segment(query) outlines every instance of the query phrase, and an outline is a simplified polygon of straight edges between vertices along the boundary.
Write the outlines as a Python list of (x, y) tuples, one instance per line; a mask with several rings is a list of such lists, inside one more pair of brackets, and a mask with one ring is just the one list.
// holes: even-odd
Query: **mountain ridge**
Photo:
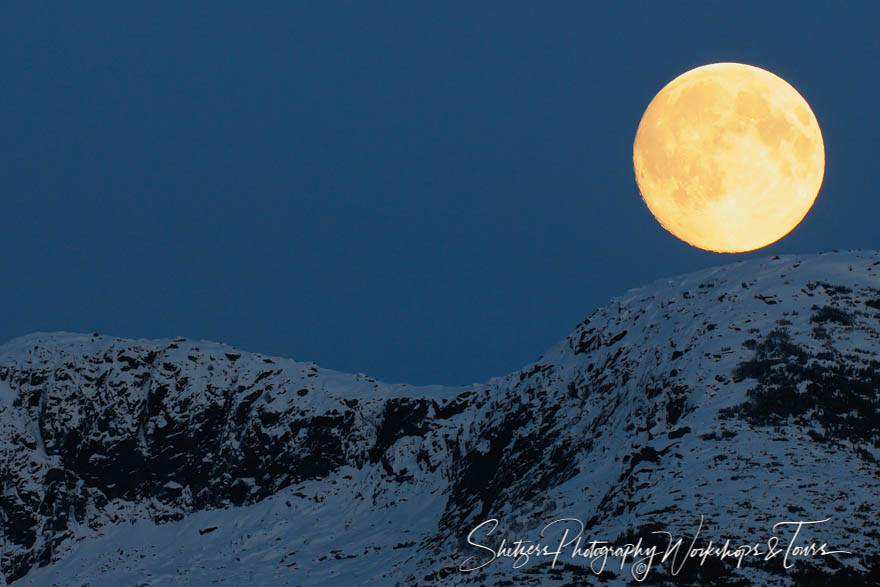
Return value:
[[(384, 384), (364, 375), (347, 375), (311, 364), (243, 352), (217, 343), (179, 339), (152, 341), (53, 333), (28, 335), (0, 347), (0, 426), (8, 440), (0, 449), (0, 478), (13, 481), (0, 498), (0, 569), (8, 580), (125, 581), (165, 567), (137, 567), (135, 538), (115, 566), (90, 571), (111, 550), (95, 547), (130, 522), (148, 536), (215, 516), (218, 527), (179, 543), (184, 555), (161, 554), (179, 568), (172, 580), (197, 582), (245, 571), (246, 567), (195, 553), (196, 545), (245, 538), (224, 534), (241, 521), (220, 514), (255, 507), (273, 519), (262, 532), (279, 546), (251, 546), (269, 561), (264, 578), (316, 585), (330, 577), (402, 583), (588, 581), (599, 580), (576, 559), (555, 567), (535, 562), (519, 570), (500, 560), (467, 574), (457, 567), (482, 551), (466, 543), (468, 531), (492, 516), (511, 533), (533, 534), (556, 516), (576, 516), (590, 532), (608, 540), (645, 534), (651, 527), (689, 533), (704, 514), (713, 530), (743, 540), (768, 533), (767, 521), (782, 514), (839, 519), (817, 533), (854, 554), (803, 562), (794, 572), (783, 572), (769, 563), (738, 568), (729, 562), (694, 568), (691, 577), (734, 583), (744, 580), (783, 584), (797, 577), (845, 573), (856, 584), (877, 579), (876, 523), (871, 515), (880, 494), (877, 472), (880, 444), (876, 422), (880, 365), (880, 252), (866, 251), (750, 260), (661, 280), (626, 292), (592, 313), (574, 332), (523, 369), (482, 384), (457, 387)], [(605, 571), (604, 581), (627, 583), (629, 568)], [(308, 520), (315, 528), (298, 536), (289, 530), (296, 520)], [(853, 483), (850, 496), (832, 490), (843, 474)], [(344, 526), (359, 528), (361, 540), (337, 531)], [(336, 548), (318, 549), (322, 531)], [(672, 577), (658, 566), (650, 577)], [(845, 402), (831, 401), (839, 387)]]

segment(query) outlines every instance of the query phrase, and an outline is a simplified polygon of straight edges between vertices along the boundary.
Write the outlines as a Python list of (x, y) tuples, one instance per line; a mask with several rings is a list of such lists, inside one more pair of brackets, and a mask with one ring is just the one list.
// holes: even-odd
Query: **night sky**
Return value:
[[(571, 332), (574, 326), (609, 298), (656, 279), (758, 256), (879, 247), (880, 3), (842, 3), (825, 13), (806, 9), (812, 3), (631, 3), (607, 13), (588, 3), (224, 3), (68, 3), (18, 2), (0, 8), (0, 308), (0, 341), (35, 331), (64, 330), (140, 338), (181, 336), (211, 340), (394, 382), (459, 384), (483, 381), (522, 367)], [(815, 205), (800, 226), (776, 244), (745, 255), (720, 255), (694, 249), (662, 230), (640, 199), (632, 172), (632, 145), (638, 122), (650, 99), (670, 80), (694, 66), (732, 60), (766, 68), (792, 84), (811, 105), (822, 128), (826, 151), (826, 178)]]

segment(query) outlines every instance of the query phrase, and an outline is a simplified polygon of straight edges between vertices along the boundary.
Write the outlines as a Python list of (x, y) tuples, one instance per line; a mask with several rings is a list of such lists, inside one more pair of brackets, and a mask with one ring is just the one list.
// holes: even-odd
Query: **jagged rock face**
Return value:
[(159, 523), (177, 519), (195, 510), (253, 503), (292, 484), (311, 479), (323, 479), (343, 465), (358, 467), (380, 462), (387, 448), (403, 435), (425, 433), (428, 413), (463, 410), (474, 393), (442, 400), (389, 397), (406, 386), (388, 387), (362, 376), (348, 376), (289, 361), (239, 353), (218, 345), (178, 340), (160, 343), (73, 335), (34, 336), (17, 342), (14, 358), (7, 355), (0, 368), (0, 384), (7, 388), (0, 427), (6, 440), (0, 449), (0, 474), (5, 486), (0, 501), (3, 552), (2, 570), (9, 580), (22, 576), (34, 563), (48, 563), (59, 545), (74, 536), (73, 527), (123, 522), (125, 517), (105, 515), (106, 506), (112, 502), (143, 505), (144, 510), (132, 515), (148, 515)]
[[(573, 515), (586, 523), (586, 531), (611, 539), (622, 535), (648, 536), (654, 528), (683, 534), (701, 513), (730, 537), (766, 536), (768, 518), (788, 514), (800, 519), (837, 519), (837, 527), (824, 537), (850, 546), (866, 574), (847, 576), (853, 582), (877, 580), (880, 567), (876, 506), (880, 499), (880, 258), (875, 254), (851, 254), (800, 259), (791, 257), (741, 264), (671, 280), (631, 292), (588, 317), (565, 342), (542, 356), (537, 363), (495, 385), (497, 390), (469, 433), (476, 448), (461, 459), (451, 482), (450, 499), (439, 527), (445, 539), (490, 517), (506, 520), (511, 528), (540, 528), (540, 521)], [(698, 569), (692, 579), (736, 582), (740, 574), (726, 565)], [(823, 571), (806, 566), (801, 578), (821, 576)], [(560, 577), (574, 581), (582, 575), (571, 570)]]
[[(357, 529), (365, 544), (357, 553), (350, 537), (340, 545), (352, 549), (329, 558), (314, 549), (310, 533), (277, 534), (283, 566), (298, 568), (297, 583), (321, 583), (331, 563), (336, 574), (375, 567), (373, 579), (406, 583), (583, 581), (594, 578), (575, 560), (550, 571), (536, 564), (518, 571), (499, 561), (467, 575), (457, 568), (475, 550), (464, 541), (469, 530), (490, 517), (498, 518), (509, 536), (527, 537), (560, 516), (582, 519), (589, 535), (612, 541), (658, 529), (689, 536), (702, 513), (715, 533), (744, 540), (763, 537), (779, 516), (834, 521), (822, 528), (821, 539), (856, 553), (833, 564), (820, 559), (797, 569), (804, 581), (837, 572), (855, 584), (878, 580), (877, 509), (880, 493), (880, 255), (871, 252), (757, 260), (668, 280), (631, 292), (592, 314), (564, 341), (519, 372), (471, 388), (424, 388), (381, 384), (363, 375), (346, 375), (295, 362), (243, 353), (219, 344), (187, 341), (131, 341), (84, 335), (32, 335), (0, 348), (0, 478), (5, 483), (0, 499), (0, 568), (8, 581), (24, 576), (30, 568), (75, 558), (77, 543), (99, 542), (108, 528), (143, 517), (171, 527), (203, 511), (283, 499), (302, 527), (319, 518)], [(721, 564), (694, 569), (690, 581), (766, 581), (779, 576), (779, 569)], [(397, 530), (412, 503), (421, 501), (418, 529)], [(626, 582), (624, 570), (605, 573), (605, 580)]]

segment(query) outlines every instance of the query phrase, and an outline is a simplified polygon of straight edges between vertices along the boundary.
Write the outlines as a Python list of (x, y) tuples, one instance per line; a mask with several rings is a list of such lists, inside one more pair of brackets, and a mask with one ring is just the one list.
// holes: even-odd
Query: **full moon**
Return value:
[(783, 79), (763, 69), (738, 63), (715, 63), (690, 70), (671, 81), (650, 102), (637, 128), (633, 155), (636, 180), (644, 202), (661, 225), (678, 238), (698, 248), (718, 252), (735, 253), (758, 249), (779, 240), (800, 223), (815, 201), (823, 179), (825, 162), (824, 145), (817, 119), (803, 97)]

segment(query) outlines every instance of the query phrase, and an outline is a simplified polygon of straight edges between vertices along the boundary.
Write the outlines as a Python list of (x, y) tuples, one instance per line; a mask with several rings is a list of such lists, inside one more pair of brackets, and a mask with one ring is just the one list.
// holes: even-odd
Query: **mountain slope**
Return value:
[[(0, 501), (0, 569), (8, 581), (24, 577), (24, 583), (137, 582), (202, 583), (217, 579), (299, 584), (499, 582), (534, 584), (599, 579), (569, 547), (551, 568), (550, 557), (489, 561), (488, 551), (466, 543), (467, 533), (489, 518), (499, 519), (495, 533), (475, 532), (479, 544), (497, 548), (502, 538), (558, 542), (559, 523), (540, 537), (543, 526), (558, 518), (576, 518), (585, 525), (584, 537), (621, 544), (639, 537), (665, 544), (659, 529), (689, 540), (703, 519), (704, 540), (766, 544), (775, 522), (829, 520), (801, 530), (798, 543), (820, 542), (852, 554), (791, 557), (796, 565), (785, 570), (780, 557), (687, 564), (677, 579), (782, 583), (833, 574), (854, 584), (878, 582), (880, 475), (880, 253), (853, 252), (744, 262), (663, 281), (629, 292), (590, 315), (570, 336), (523, 370), (478, 386), (457, 388), (392, 385), (204, 342), (127, 340), (70, 334), (36, 334), (0, 346), (0, 478), (5, 482)], [(636, 567), (609, 563), (601, 579), (625, 584)], [(656, 560), (647, 582), (668, 578), (674, 569)], [(463, 563), (482, 568), (461, 573)]]

